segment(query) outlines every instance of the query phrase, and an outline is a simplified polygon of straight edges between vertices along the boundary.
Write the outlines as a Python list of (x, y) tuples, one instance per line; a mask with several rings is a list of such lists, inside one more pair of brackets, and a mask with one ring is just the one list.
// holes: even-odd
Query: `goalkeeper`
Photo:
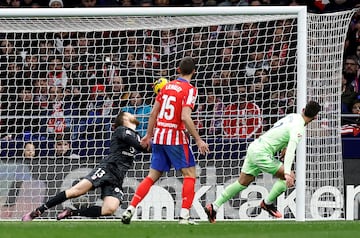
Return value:
[[(235, 195), (245, 189), (255, 178), (261, 172), (265, 172), (274, 175), (279, 179), (273, 186), (267, 197), (260, 202), (260, 207), (268, 212), (271, 216), (279, 218), (283, 215), (278, 211), (273, 203), (279, 195), (286, 191), (287, 187), (294, 187), (294, 175), (291, 170), (292, 165), (295, 155), (296, 148), (305, 130), (305, 126), (316, 118), (321, 106), (316, 101), (309, 101), (301, 114), (290, 114), (275, 123), (273, 127), (249, 145), (244, 163), (238, 180), (227, 186), (217, 199), (212, 203), (206, 205), (204, 209), (208, 217), (210, 223), (215, 223), (216, 213), (219, 207)], [(281, 151), (286, 151), (283, 163), (274, 158), (274, 153)]]
[(102, 160), (99, 165), (77, 184), (70, 188), (57, 194), (42, 205), (34, 210), (26, 214), (22, 217), (22, 221), (30, 221), (40, 216), (48, 209), (53, 207), (71, 198), (79, 197), (92, 189), (101, 187), (101, 198), (104, 200), (102, 206), (93, 206), (76, 210), (65, 208), (62, 212), (57, 215), (57, 221), (72, 216), (76, 216), (95, 217), (111, 215), (117, 210), (123, 199), (122, 182), (129, 168), (132, 167), (134, 158), (137, 152), (146, 150), (140, 144), (140, 137), (138, 133), (135, 129), (139, 122), (134, 115), (126, 112), (120, 112), (114, 122), (114, 131), (112, 136), (109, 156)]

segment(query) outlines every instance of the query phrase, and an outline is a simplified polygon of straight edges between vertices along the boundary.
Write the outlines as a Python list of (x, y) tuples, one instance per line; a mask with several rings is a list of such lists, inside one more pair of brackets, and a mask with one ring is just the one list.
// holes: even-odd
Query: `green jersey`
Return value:
[(284, 162), (284, 168), (286, 174), (290, 174), (291, 168), (292, 163), (294, 159), (296, 147), (305, 131), (305, 122), (301, 114), (294, 114), (294, 113), (286, 116), (275, 123), (273, 127), (257, 139), (255, 143), (257, 142), (258, 148), (269, 153), (273, 155), (277, 152), (282, 150), (287, 147)]

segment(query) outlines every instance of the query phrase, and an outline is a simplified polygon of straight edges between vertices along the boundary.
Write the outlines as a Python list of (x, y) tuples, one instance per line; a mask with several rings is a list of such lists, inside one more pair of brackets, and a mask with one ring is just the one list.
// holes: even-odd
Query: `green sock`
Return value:
[(287, 187), (286, 185), (286, 181), (284, 180), (278, 180), (273, 186), (270, 192), (265, 200), (266, 205), (267, 204), (270, 204), (274, 202), (279, 195), (286, 191)]
[(235, 182), (227, 186), (223, 192), (221, 194), (215, 201), (213, 204), (214, 205), (215, 205), (217, 209), (219, 207), (235, 195), (248, 187), (247, 186), (242, 185), (237, 181), (235, 181)]

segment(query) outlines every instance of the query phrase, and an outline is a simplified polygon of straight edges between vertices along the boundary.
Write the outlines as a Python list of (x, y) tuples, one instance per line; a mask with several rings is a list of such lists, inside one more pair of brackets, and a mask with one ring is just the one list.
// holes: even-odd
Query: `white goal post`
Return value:
[[(1, 107), (0, 219), (16, 219), (87, 174), (94, 165), (107, 155), (112, 121), (118, 110), (136, 111), (140, 106), (132, 105), (139, 97), (150, 106), (154, 98), (151, 87), (152, 82), (159, 77), (175, 78), (178, 60), (187, 55), (196, 58), (198, 69), (194, 82), (199, 91), (198, 105), (194, 112), (194, 119), (203, 137), (210, 144), (211, 152), (208, 156), (201, 156), (194, 150), (198, 160), (196, 194), (191, 214), (198, 220), (207, 220), (202, 207), (216, 197), (227, 185), (238, 177), (247, 145), (286, 113), (300, 112), (309, 99), (318, 101), (323, 107), (318, 120), (309, 126), (305, 137), (298, 147), (296, 157), (296, 188), (290, 189), (278, 199), (277, 204), (285, 219), (308, 220), (344, 219), (344, 189), (340, 129), (340, 115), (341, 75), (344, 43), (349, 23), (354, 11), (350, 11), (319, 15), (308, 14), (305, 6), (283, 7), (125, 8), (0, 9), (0, 34), (1, 50), (0, 73), (2, 98)], [(158, 181), (140, 207), (134, 219), (145, 220), (173, 220), (178, 216), (181, 200), (181, 176), (172, 170)], [(225, 204), (218, 212), (218, 220), (240, 220), (271, 219), (257, 207), (259, 202), (268, 193), (274, 180), (270, 175), (261, 175), (248, 189)], [(119, 217), (142, 178), (147, 175), (150, 154), (140, 155), (124, 181), (125, 202), (114, 217)], [(65, 202), (63, 206), (78, 207), (102, 204), (97, 190), (87, 195)], [(68, 135), (73, 155), (59, 156), (56, 151), (57, 142), (65, 142), (64, 134)], [(36, 157), (25, 158), (22, 150), (28, 141), (36, 145)], [(149, 111), (141, 104), (142, 110), (138, 115), (145, 124)], [(48, 211), (44, 217), (51, 218), (64, 207), (59, 206)]]

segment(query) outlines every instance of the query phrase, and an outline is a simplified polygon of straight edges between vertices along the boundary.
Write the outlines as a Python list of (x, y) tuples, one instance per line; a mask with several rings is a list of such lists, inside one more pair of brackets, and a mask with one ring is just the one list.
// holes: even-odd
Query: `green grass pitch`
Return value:
[(95, 237), (112, 238), (188, 238), (192, 237), (197, 238), (232, 238), (241, 237), (268, 238), (272, 237), (277, 238), (336, 238), (334, 237), (348, 238), (359, 237), (360, 231), (360, 225), (358, 221), (336, 221), (314, 222), (276, 221), (219, 221), (215, 224), (211, 224), (206, 222), (201, 222), (197, 225), (180, 225), (175, 222), (143, 222), (135, 221), (128, 225), (124, 225), (118, 221), (63, 221), (59, 222), (53, 221), (36, 221), (25, 223), (14, 221), (0, 222), (0, 238), (62, 238), (66, 237), (77, 238), (91, 238)]

